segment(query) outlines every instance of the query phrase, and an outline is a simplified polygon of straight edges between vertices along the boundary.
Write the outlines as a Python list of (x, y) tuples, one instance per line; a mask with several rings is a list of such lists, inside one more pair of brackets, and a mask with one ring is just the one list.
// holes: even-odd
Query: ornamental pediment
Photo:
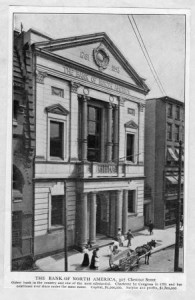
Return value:
[(51, 53), (51, 57), (60, 59), (71, 60), (74, 64), (73, 70), (75, 68), (75, 64), (84, 65), (88, 69), (94, 70), (96, 74), (100, 73), (105, 75), (116, 79), (126, 83), (134, 87), (139, 88), (142, 92), (146, 94), (149, 90), (144, 81), (144, 79), (139, 76), (127, 60), (116, 46), (111, 40), (105, 33), (96, 33), (98, 34), (93, 34), (74, 37), (43, 42), (37, 43), (36, 42), (35, 46), (37, 50), (44, 50), (44, 52)]
[(127, 128), (136, 129), (138, 128), (138, 125), (132, 120), (128, 121), (130, 122), (125, 123), (125, 127)]
[(50, 113), (62, 115), (68, 115), (69, 113), (69, 111), (64, 108), (61, 104), (55, 104), (50, 106), (49, 106), (45, 108), (48, 113)]

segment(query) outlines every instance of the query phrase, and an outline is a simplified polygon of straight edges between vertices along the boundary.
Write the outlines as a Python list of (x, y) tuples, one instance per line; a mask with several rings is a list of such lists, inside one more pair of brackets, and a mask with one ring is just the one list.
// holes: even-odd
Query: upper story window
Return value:
[(138, 151), (137, 146), (137, 140), (138, 138), (137, 133), (138, 125), (132, 120), (128, 121), (130, 122), (125, 123), (126, 133), (126, 161), (134, 163), (138, 162), (137, 161), (137, 155), (135, 155), (137, 152)]
[(173, 105), (169, 103), (168, 104), (167, 116), (170, 118), (172, 118), (173, 112)]
[(48, 114), (48, 159), (51, 160), (64, 160), (67, 156), (67, 152), (66, 154), (67, 148), (67, 119), (68, 111), (63, 107), (59, 104), (55, 104), (46, 108), (46, 110)]
[(176, 106), (176, 114), (175, 118), (178, 120), (180, 120), (180, 106)]
[(87, 157), (88, 161), (93, 161), (100, 162), (101, 158), (100, 156), (101, 152), (101, 108), (93, 106), (88, 106), (88, 148)]
[(179, 126), (177, 125), (175, 125), (175, 141), (179, 141)]
[(50, 157), (55, 157), (62, 158), (63, 160), (64, 144), (63, 142), (64, 138), (64, 123), (55, 121), (50, 121)]
[(168, 122), (167, 127), (167, 138), (168, 140), (172, 140), (172, 124), (169, 124)]
[(126, 149), (126, 160), (132, 162), (134, 162), (134, 146), (135, 138), (134, 134), (129, 134), (128, 132), (127, 136)]
[(13, 116), (14, 120), (17, 120), (18, 114), (19, 102), (15, 100), (14, 101), (13, 112)]

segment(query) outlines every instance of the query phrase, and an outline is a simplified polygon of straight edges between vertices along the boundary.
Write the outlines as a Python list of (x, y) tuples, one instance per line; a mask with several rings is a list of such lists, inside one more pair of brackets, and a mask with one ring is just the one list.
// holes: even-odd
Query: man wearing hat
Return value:
[(131, 239), (135, 237), (134, 236), (131, 231), (131, 229), (129, 229), (127, 233), (127, 238), (128, 242), (127, 247), (131, 246)]

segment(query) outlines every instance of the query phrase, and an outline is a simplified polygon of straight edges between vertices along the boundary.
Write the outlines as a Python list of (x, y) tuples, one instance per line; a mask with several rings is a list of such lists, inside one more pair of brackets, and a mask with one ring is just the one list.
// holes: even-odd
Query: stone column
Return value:
[(88, 97), (84, 96), (82, 100), (83, 100), (82, 107), (82, 161), (87, 161), (87, 103)]
[(118, 160), (118, 141), (119, 127), (118, 129), (119, 123), (119, 110), (117, 104), (114, 109), (114, 116), (113, 137), (113, 156), (114, 162), (117, 162)]
[(117, 190), (116, 193), (115, 205), (116, 217), (116, 223), (115, 232), (117, 236), (118, 228), (122, 228), (122, 193), (123, 195), (122, 190)]
[(125, 234), (126, 234), (128, 230), (127, 226), (128, 224), (127, 225), (128, 217), (128, 190), (124, 190), (123, 193), (123, 201), (122, 216), (122, 233)]
[(80, 220), (80, 246), (83, 247), (87, 244), (87, 201), (88, 197), (87, 193), (82, 193), (81, 196), (81, 203)]
[(89, 234), (90, 242), (92, 245), (95, 244), (96, 240), (96, 193), (92, 193), (91, 195), (90, 204), (90, 227)]
[(77, 90), (79, 86), (80, 85), (74, 82), (71, 82), (70, 91), (71, 91), (70, 96), (70, 121), (69, 130), (70, 134), (69, 151), (70, 161), (74, 161), (78, 160), (78, 127), (77, 123), (78, 117), (78, 99)]
[(110, 102), (108, 105), (108, 121), (107, 138), (107, 161), (110, 162), (112, 161), (112, 105)]

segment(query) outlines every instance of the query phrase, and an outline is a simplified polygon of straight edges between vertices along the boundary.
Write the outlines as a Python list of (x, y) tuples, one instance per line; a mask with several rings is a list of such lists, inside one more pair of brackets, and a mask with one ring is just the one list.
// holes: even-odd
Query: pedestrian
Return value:
[(122, 234), (121, 228), (118, 228), (117, 236), (117, 240), (119, 244), (119, 246), (123, 246), (124, 238), (124, 236)]
[(91, 260), (90, 269), (95, 269), (95, 260), (96, 254), (96, 250), (94, 250), (93, 253)]
[(127, 233), (127, 241), (128, 239), (127, 247), (131, 246), (131, 239), (135, 237), (134, 236), (131, 231), (131, 229), (129, 229)]
[(151, 220), (149, 222), (148, 228), (150, 235), (153, 234), (153, 230), (154, 226)]
[(84, 255), (83, 259), (82, 266), (85, 267), (89, 266), (89, 252), (88, 247), (85, 247), (83, 250)]
[(95, 269), (98, 270), (99, 266), (99, 256), (100, 258), (99, 253), (99, 248), (96, 248), (95, 262)]

